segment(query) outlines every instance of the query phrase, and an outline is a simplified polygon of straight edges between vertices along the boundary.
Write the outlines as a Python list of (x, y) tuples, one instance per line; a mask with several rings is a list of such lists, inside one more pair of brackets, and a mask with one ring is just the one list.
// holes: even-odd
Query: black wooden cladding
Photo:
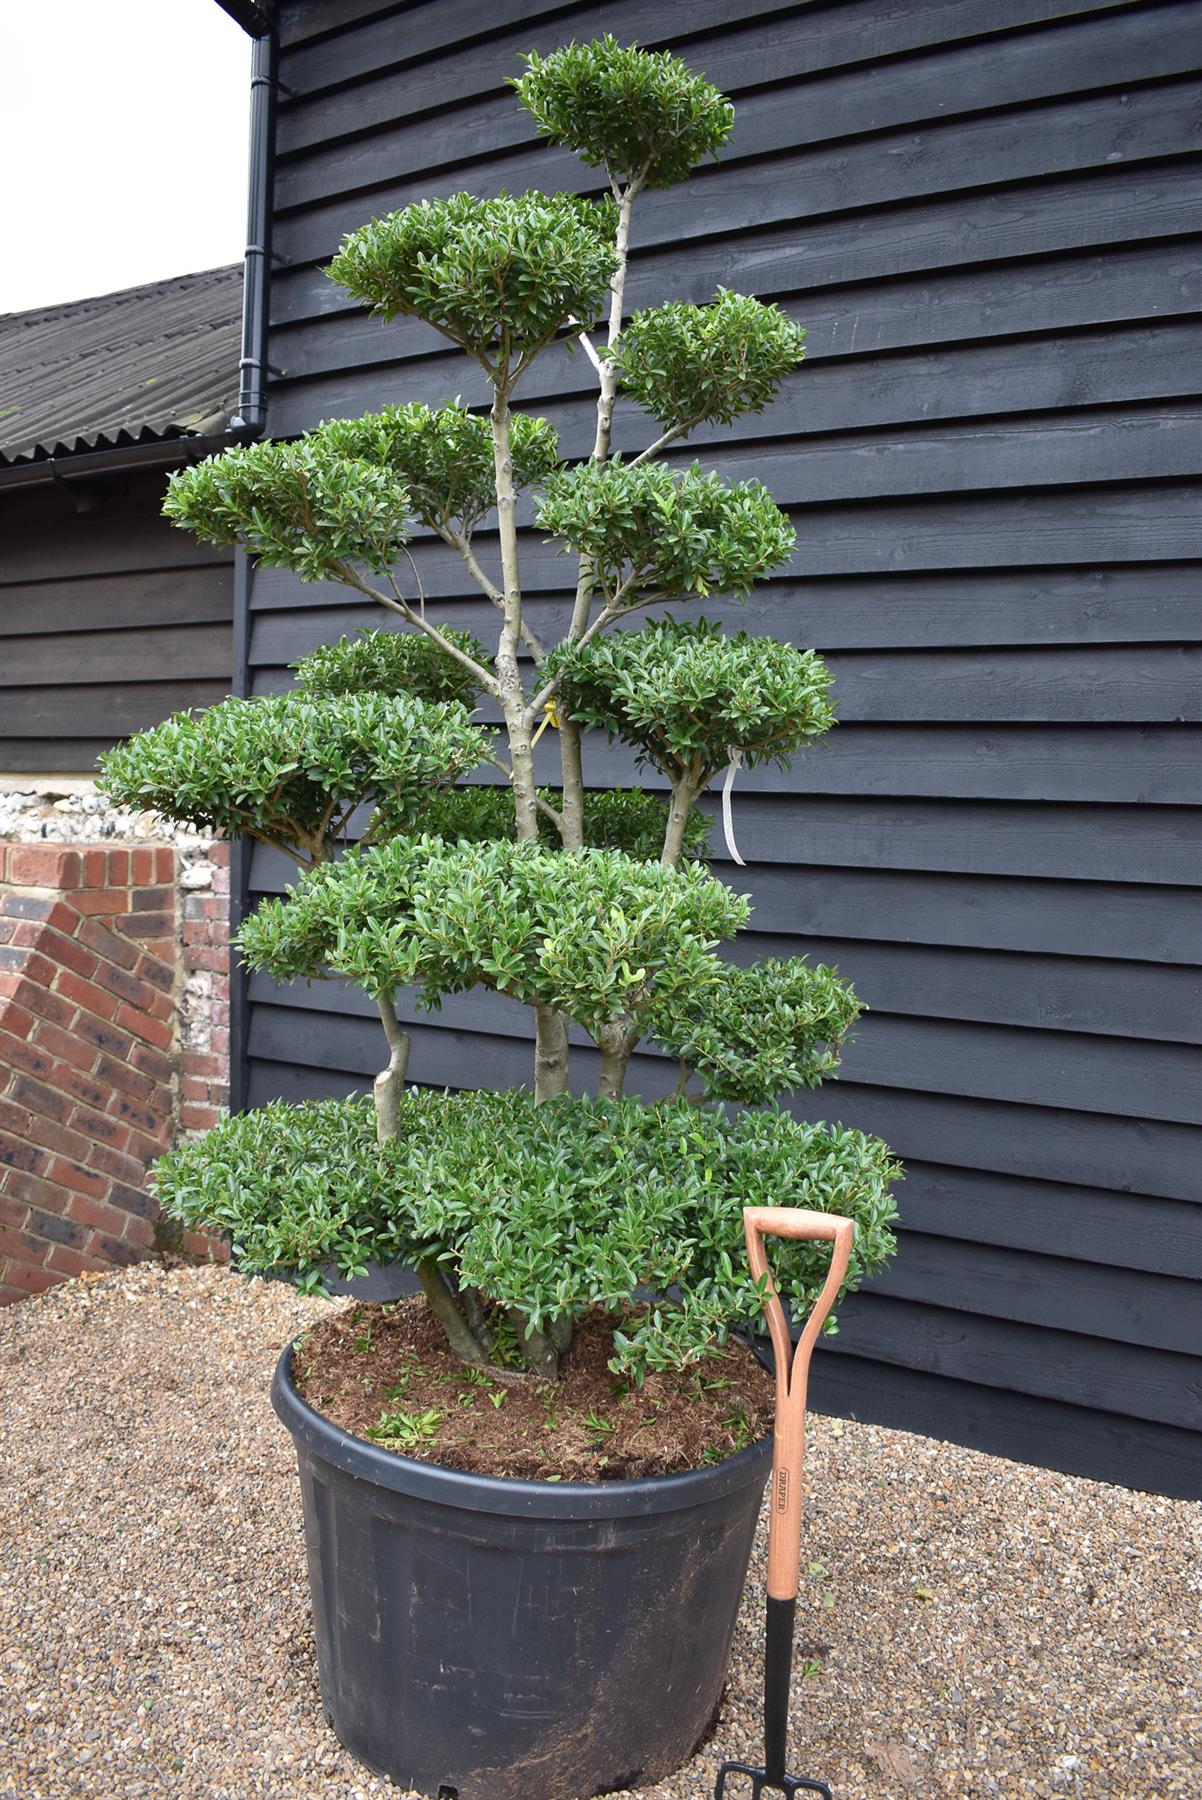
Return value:
[(0, 774), (90, 774), (98, 754), (129, 733), (157, 723), (179, 708), (210, 706), (230, 692), (232, 671), (233, 563), (230, 554), (208, 548), (168, 525), (159, 513), (166, 474), (158, 472), (30, 492), (13, 489), (0, 503)]
[[(478, 372), (422, 326), (371, 320), (320, 274), (340, 235), (376, 212), (458, 188), (599, 187), (593, 172), (540, 144), (504, 86), (521, 51), (601, 34), (670, 44), (736, 99), (738, 130), (729, 155), (637, 209), (628, 304), (709, 297), (720, 283), (774, 300), (808, 327), (809, 358), (774, 410), (672, 453), (770, 484), (799, 528), (793, 565), (741, 605), (706, 605), (724, 623), (822, 648), (834, 668), (842, 724), (790, 774), (744, 773), (734, 792), (742, 871), (718, 848), (715, 866), (754, 898), (752, 929), (735, 955), (810, 953), (837, 963), (869, 1002), (837, 1087), (795, 1098), (798, 1116), (836, 1116), (885, 1135), (909, 1164), (896, 1265), (853, 1302), (813, 1377), (818, 1405), (1174, 1494), (1202, 1492), (1202, 1170), (1199, 856), (1200, 656), (1198, 164), (1201, 5), (1031, 0), (853, 0), (576, 4), (480, 0), (387, 7), (364, 0), (293, 0), (282, 7), (283, 62), (276, 200), (272, 422), (277, 435), (402, 398), (485, 400)], [(257, 978), (248, 998), (249, 1100), (361, 1090), (381, 1059), (370, 1006), (335, 984), (281, 991)], [(256, 692), (285, 687), (290, 663), (318, 643), (377, 620), (355, 599), (263, 570), (251, 590), (247, 676)], [(476, 994), (416, 1022), (415, 1075), (428, 1084), (504, 1083), (528, 1077), (517, 1009)], [(518, 399), (555, 419), (567, 455), (586, 448), (590, 399), (585, 359), (557, 352), (536, 365)], [(420, 535), (412, 549), (434, 616), (487, 633), (495, 622), (449, 553)], [(553, 636), (564, 609), (567, 566), (526, 529), (523, 570), (535, 626)], [(280, 857), (254, 854), (251, 891), (278, 891), (288, 876)], [(594, 779), (629, 780), (631, 758), (598, 746)], [(639, 1055), (637, 1084), (655, 1094), (669, 1081), (659, 1057)], [(629, 408), (618, 416), (623, 448), (649, 436)]]

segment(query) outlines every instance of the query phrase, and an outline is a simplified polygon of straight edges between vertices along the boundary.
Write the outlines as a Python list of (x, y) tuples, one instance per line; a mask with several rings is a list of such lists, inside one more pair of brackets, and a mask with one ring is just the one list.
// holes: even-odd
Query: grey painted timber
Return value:
[(65, 478), (59, 486), (28, 492), (16, 488), (0, 498), (0, 775), (90, 774), (98, 754), (129, 733), (155, 725), (177, 709), (209, 706), (230, 693), (232, 680), (233, 555), (196, 543), (159, 516), (166, 470), (82, 481)]
[[(882, 0), (601, 2), (283, 0), (272, 339), (272, 429), (278, 436), (399, 399), (486, 401), (477, 371), (421, 325), (373, 321), (320, 274), (341, 235), (374, 213), (460, 188), (599, 187), (594, 173), (538, 143), (504, 83), (522, 50), (612, 32), (677, 50), (735, 97), (739, 127), (728, 154), (676, 192), (648, 196), (637, 215), (628, 304), (707, 298), (722, 284), (774, 300), (808, 328), (809, 357), (774, 410), (673, 453), (771, 484), (799, 531), (793, 564), (739, 606), (717, 598), (705, 610), (725, 624), (821, 648), (834, 670), (841, 725), (790, 773), (745, 773), (734, 790), (741, 870), (718, 848), (714, 867), (753, 898), (752, 926), (734, 956), (806, 954), (838, 965), (868, 1002), (838, 1084), (793, 1100), (798, 1117), (838, 1117), (885, 1135), (908, 1163), (896, 1264), (852, 1302), (812, 1381), (818, 1406), (1173, 1494), (1202, 1495), (1202, 905), (1202, 592), (1199, 224), (1200, 0)], [(241, 995), (248, 1101), (364, 1091), (383, 1055), (370, 1005), (337, 983), (281, 988), (259, 977)], [(249, 584), (240, 659), (246, 692), (277, 692), (313, 645), (379, 621), (359, 598), (265, 569)], [(415, 1020), (414, 1077), (429, 1086), (525, 1081), (530, 1057), (518, 1008), (469, 994)], [(52, 704), (54, 657), (28, 630), (72, 630), (70, 611), (26, 555), (6, 569), (12, 653), (0, 698), (31, 724)], [(585, 450), (591, 401), (584, 359), (555, 352), (534, 368), (519, 404), (554, 418), (569, 456)], [(412, 551), (435, 618), (483, 632), (494, 620), (448, 552), (419, 532)], [(108, 606), (92, 701), (130, 710), (116, 672), (146, 667), (133, 589)], [(191, 584), (204, 559), (179, 539), (158, 630), (202, 651), (211, 625)], [(553, 634), (565, 607), (565, 565), (526, 528), (522, 564), (535, 627)], [(245, 858), (251, 901), (290, 879), (282, 859), (260, 849)], [(121, 540), (99, 520), (89, 527), (93, 575), (123, 572)], [(591, 766), (599, 783), (641, 778), (627, 753), (599, 745)], [(638, 1056), (634, 1081), (650, 1097), (671, 1084), (661, 1057)], [(648, 435), (637, 413), (619, 408), (620, 447), (638, 449)], [(91, 731), (96, 706), (82, 701), (75, 735)]]

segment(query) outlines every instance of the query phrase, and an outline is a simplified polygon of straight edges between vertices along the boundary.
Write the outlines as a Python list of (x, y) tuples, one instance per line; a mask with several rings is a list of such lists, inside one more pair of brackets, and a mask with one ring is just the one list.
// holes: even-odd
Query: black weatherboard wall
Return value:
[[(799, 528), (794, 566), (742, 607), (705, 610), (828, 654), (844, 722), (793, 774), (741, 776), (735, 815), (754, 911), (751, 953), (810, 952), (838, 963), (871, 1005), (837, 1086), (798, 1104), (883, 1133), (908, 1163), (896, 1267), (845, 1309), (843, 1330), (816, 1361), (816, 1404), (1155, 1489), (1202, 1493), (1202, 1164), (1199, 966), (1199, 501), (1197, 163), (1202, 6), (1036, 0), (849, 0), (807, 5), (712, 0), (545, 6), (534, 0), (459, 0), (382, 8), (365, 0), (302, 0), (284, 5), (275, 221), (271, 429), (278, 436), (394, 400), (486, 399), (471, 366), (422, 326), (371, 322), (318, 272), (347, 228), (424, 195), (590, 184), (574, 158), (538, 145), (503, 81), (523, 50), (603, 33), (674, 48), (737, 101), (736, 139), (720, 165), (638, 205), (629, 304), (710, 297), (719, 283), (777, 301), (809, 327), (810, 359), (773, 413), (679, 453), (769, 483)], [(284, 991), (254, 983), (247, 1038), (250, 1100), (361, 1089), (383, 1055), (370, 1007), (326, 985)], [(377, 619), (337, 594), (264, 570), (250, 588), (248, 680), (256, 692), (287, 685), (286, 663), (318, 642)], [(417, 1027), (417, 1078), (462, 1085), (526, 1078), (509, 1008), (474, 995)], [(564, 355), (536, 367), (520, 402), (556, 418), (568, 456), (591, 445), (588, 364)], [(438, 617), (492, 629), (448, 551), (420, 542), (414, 552)], [(565, 566), (529, 535), (524, 566), (538, 625), (562, 614)], [(279, 887), (285, 868), (265, 853), (252, 861), (253, 894)], [(624, 413), (617, 444), (641, 448), (647, 425)], [(605, 752), (591, 766), (620, 779), (629, 765)], [(638, 1081), (654, 1092), (661, 1072), (646, 1058)]]
[(230, 692), (233, 562), (228, 553), (201, 546), (170, 527), (159, 514), (167, 477), (162, 469), (83, 482), (71, 479), (30, 492), (0, 490), (0, 774), (91, 773), (98, 754), (129, 733), (157, 723), (178, 708), (212, 705)]

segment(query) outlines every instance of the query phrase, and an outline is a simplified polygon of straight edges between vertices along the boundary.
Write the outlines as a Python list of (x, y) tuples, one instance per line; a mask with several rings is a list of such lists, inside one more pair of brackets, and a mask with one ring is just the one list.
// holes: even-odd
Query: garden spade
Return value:
[[(765, 1764), (762, 1768), (725, 1761), (718, 1771), (714, 1800), (722, 1800), (728, 1777), (739, 1775), (751, 1780), (751, 1800), (760, 1800), (763, 1789), (778, 1789), (789, 1800), (798, 1792), (813, 1792), (832, 1800), (831, 1789), (820, 1780), (791, 1775), (784, 1769), (796, 1598), (799, 1580), (806, 1391), (811, 1353), (846, 1273), (855, 1233), (853, 1220), (800, 1209), (745, 1207), (744, 1226), (750, 1267), (757, 1280), (766, 1276), (764, 1309), (774, 1354), (776, 1397), (769, 1525), (764, 1705)], [(828, 1240), (833, 1244), (828, 1275), (794, 1351), (786, 1316), (771, 1275), (764, 1240), (769, 1235), (794, 1240)]]

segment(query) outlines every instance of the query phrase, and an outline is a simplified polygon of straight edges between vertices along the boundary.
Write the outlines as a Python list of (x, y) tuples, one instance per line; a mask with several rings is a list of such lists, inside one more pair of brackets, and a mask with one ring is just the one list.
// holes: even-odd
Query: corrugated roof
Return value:
[(240, 263), (68, 304), (0, 317), (0, 465), (179, 437), (193, 431), (221, 432), (235, 411), (238, 396), (243, 267)]

